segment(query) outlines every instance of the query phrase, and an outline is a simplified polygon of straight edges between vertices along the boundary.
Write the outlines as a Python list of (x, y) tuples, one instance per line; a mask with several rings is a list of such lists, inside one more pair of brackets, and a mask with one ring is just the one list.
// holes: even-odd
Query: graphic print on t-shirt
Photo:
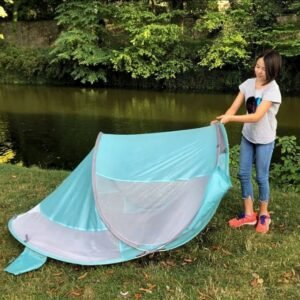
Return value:
[(251, 97), (249, 97), (246, 101), (246, 108), (248, 113), (255, 113), (258, 106), (261, 103), (262, 99), (263, 98), (257, 97), (256, 98), (253, 96)]

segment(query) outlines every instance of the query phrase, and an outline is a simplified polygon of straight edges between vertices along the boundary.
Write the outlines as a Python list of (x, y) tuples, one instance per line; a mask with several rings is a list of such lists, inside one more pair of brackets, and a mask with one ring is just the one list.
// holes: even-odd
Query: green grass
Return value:
[(9, 262), (20, 254), (24, 247), (10, 235), (6, 224), (12, 216), (26, 211), (38, 203), (64, 179), (68, 172), (19, 167), (7, 164), (0, 167), (0, 299), (144, 299), (286, 299), (299, 299), (300, 291), (300, 232), (299, 193), (283, 193), (276, 189), (272, 191), (271, 211), (273, 220), (270, 232), (265, 235), (256, 234), (253, 227), (234, 230), (227, 226), (227, 220), (240, 210), (241, 205), (239, 189), (237, 185), (228, 192), (207, 228), (192, 241), (176, 250), (162, 253), (156, 253), (149, 256), (128, 262), (114, 265), (86, 267), (69, 264), (49, 259), (45, 265), (38, 270), (18, 276), (14, 276), (3, 271)]

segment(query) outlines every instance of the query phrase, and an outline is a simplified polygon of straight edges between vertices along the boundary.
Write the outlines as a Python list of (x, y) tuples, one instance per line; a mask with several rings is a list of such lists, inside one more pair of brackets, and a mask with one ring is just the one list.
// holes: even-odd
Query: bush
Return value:
[(33, 49), (18, 48), (14, 46), (10, 46), (4, 43), (0, 47), (0, 75), (2, 83), (11, 83), (12, 81), (15, 83), (44, 83), (53, 81), (58, 75), (59, 71), (57, 66), (49, 64), (49, 48)]
[(238, 145), (234, 145), (230, 150), (230, 171), (232, 180), (234, 184), (238, 183), (238, 178), (239, 164), (239, 160), (240, 146)]
[(277, 163), (273, 163), (271, 167), (271, 180), (276, 182), (276, 186), (281, 188), (282, 191), (292, 191), (299, 192), (300, 174), (300, 154), (299, 152), (300, 146), (297, 145), (297, 141), (295, 136), (285, 136), (283, 137), (278, 137), (278, 141), (276, 147), (280, 148), (280, 161)]
[[(281, 190), (285, 192), (299, 192), (300, 174), (300, 154), (299, 152), (300, 146), (297, 145), (297, 141), (295, 136), (286, 136), (282, 137), (278, 137), (278, 140), (276, 146), (280, 151), (280, 160), (271, 164), (270, 173), (270, 181), (277, 187)], [(230, 164), (231, 176), (234, 183), (237, 182), (237, 179), (239, 167), (239, 145), (236, 145), (230, 149)], [(255, 176), (255, 170), (252, 175)]]

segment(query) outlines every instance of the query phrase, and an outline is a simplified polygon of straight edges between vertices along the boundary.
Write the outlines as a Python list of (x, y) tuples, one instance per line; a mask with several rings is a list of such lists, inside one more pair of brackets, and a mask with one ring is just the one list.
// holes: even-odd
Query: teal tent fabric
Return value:
[(171, 250), (184, 244), (193, 238), (206, 226), (213, 216), (223, 196), (231, 185), (229, 173), (229, 148), (225, 127), (219, 123), (207, 127), (178, 131), (143, 134), (119, 135), (100, 133), (93, 149), (71, 174), (50, 194), (41, 202), (27, 212), (11, 219), (8, 225), (13, 236), (26, 247), (24, 253), (5, 270), (16, 275), (37, 268), (39, 259), (32, 260), (33, 253), (40, 255), (40, 267), (44, 256), (67, 262), (84, 265), (101, 265), (122, 262), (137, 258), (153, 252)]
[(24, 251), (20, 254), (20, 256), (11, 263), (5, 270), (7, 272), (17, 275), (27, 272), (32, 271), (39, 268), (46, 262), (47, 258), (47, 257), (43, 255), (29, 249), (29, 248), (25, 247)]

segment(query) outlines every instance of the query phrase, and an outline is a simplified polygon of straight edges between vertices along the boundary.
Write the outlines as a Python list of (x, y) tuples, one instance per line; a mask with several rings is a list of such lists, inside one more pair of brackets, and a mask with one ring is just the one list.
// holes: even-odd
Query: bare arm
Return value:
[(217, 117), (217, 118), (221, 123), (225, 124), (229, 122), (234, 122), (249, 123), (253, 123), (257, 122), (263, 117), (270, 107), (271, 107), (272, 103), (271, 101), (263, 100), (259, 106), (257, 108), (255, 113), (240, 115), (227, 114), (227, 112), (223, 115)]
[(225, 113), (225, 115), (235, 115), (236, 113), (239, 109), (243, 103), (244, 101), (244, 94), (241, 92), (239, 92), (232, 104), (229, 108)]
[[(235, 115), (236, 113), (239, 109), (242, 104), (243, 104), (244, 100), (244, 94), (241, 92), (239, 92), (232, 104), (229, 108), (225, 113), (225, 114), (221, 116), (230, 115)], [(217, 123), (219, 119), (220, 116), (216, 117), (216, 120), (211, 121), (211, 124)]]

